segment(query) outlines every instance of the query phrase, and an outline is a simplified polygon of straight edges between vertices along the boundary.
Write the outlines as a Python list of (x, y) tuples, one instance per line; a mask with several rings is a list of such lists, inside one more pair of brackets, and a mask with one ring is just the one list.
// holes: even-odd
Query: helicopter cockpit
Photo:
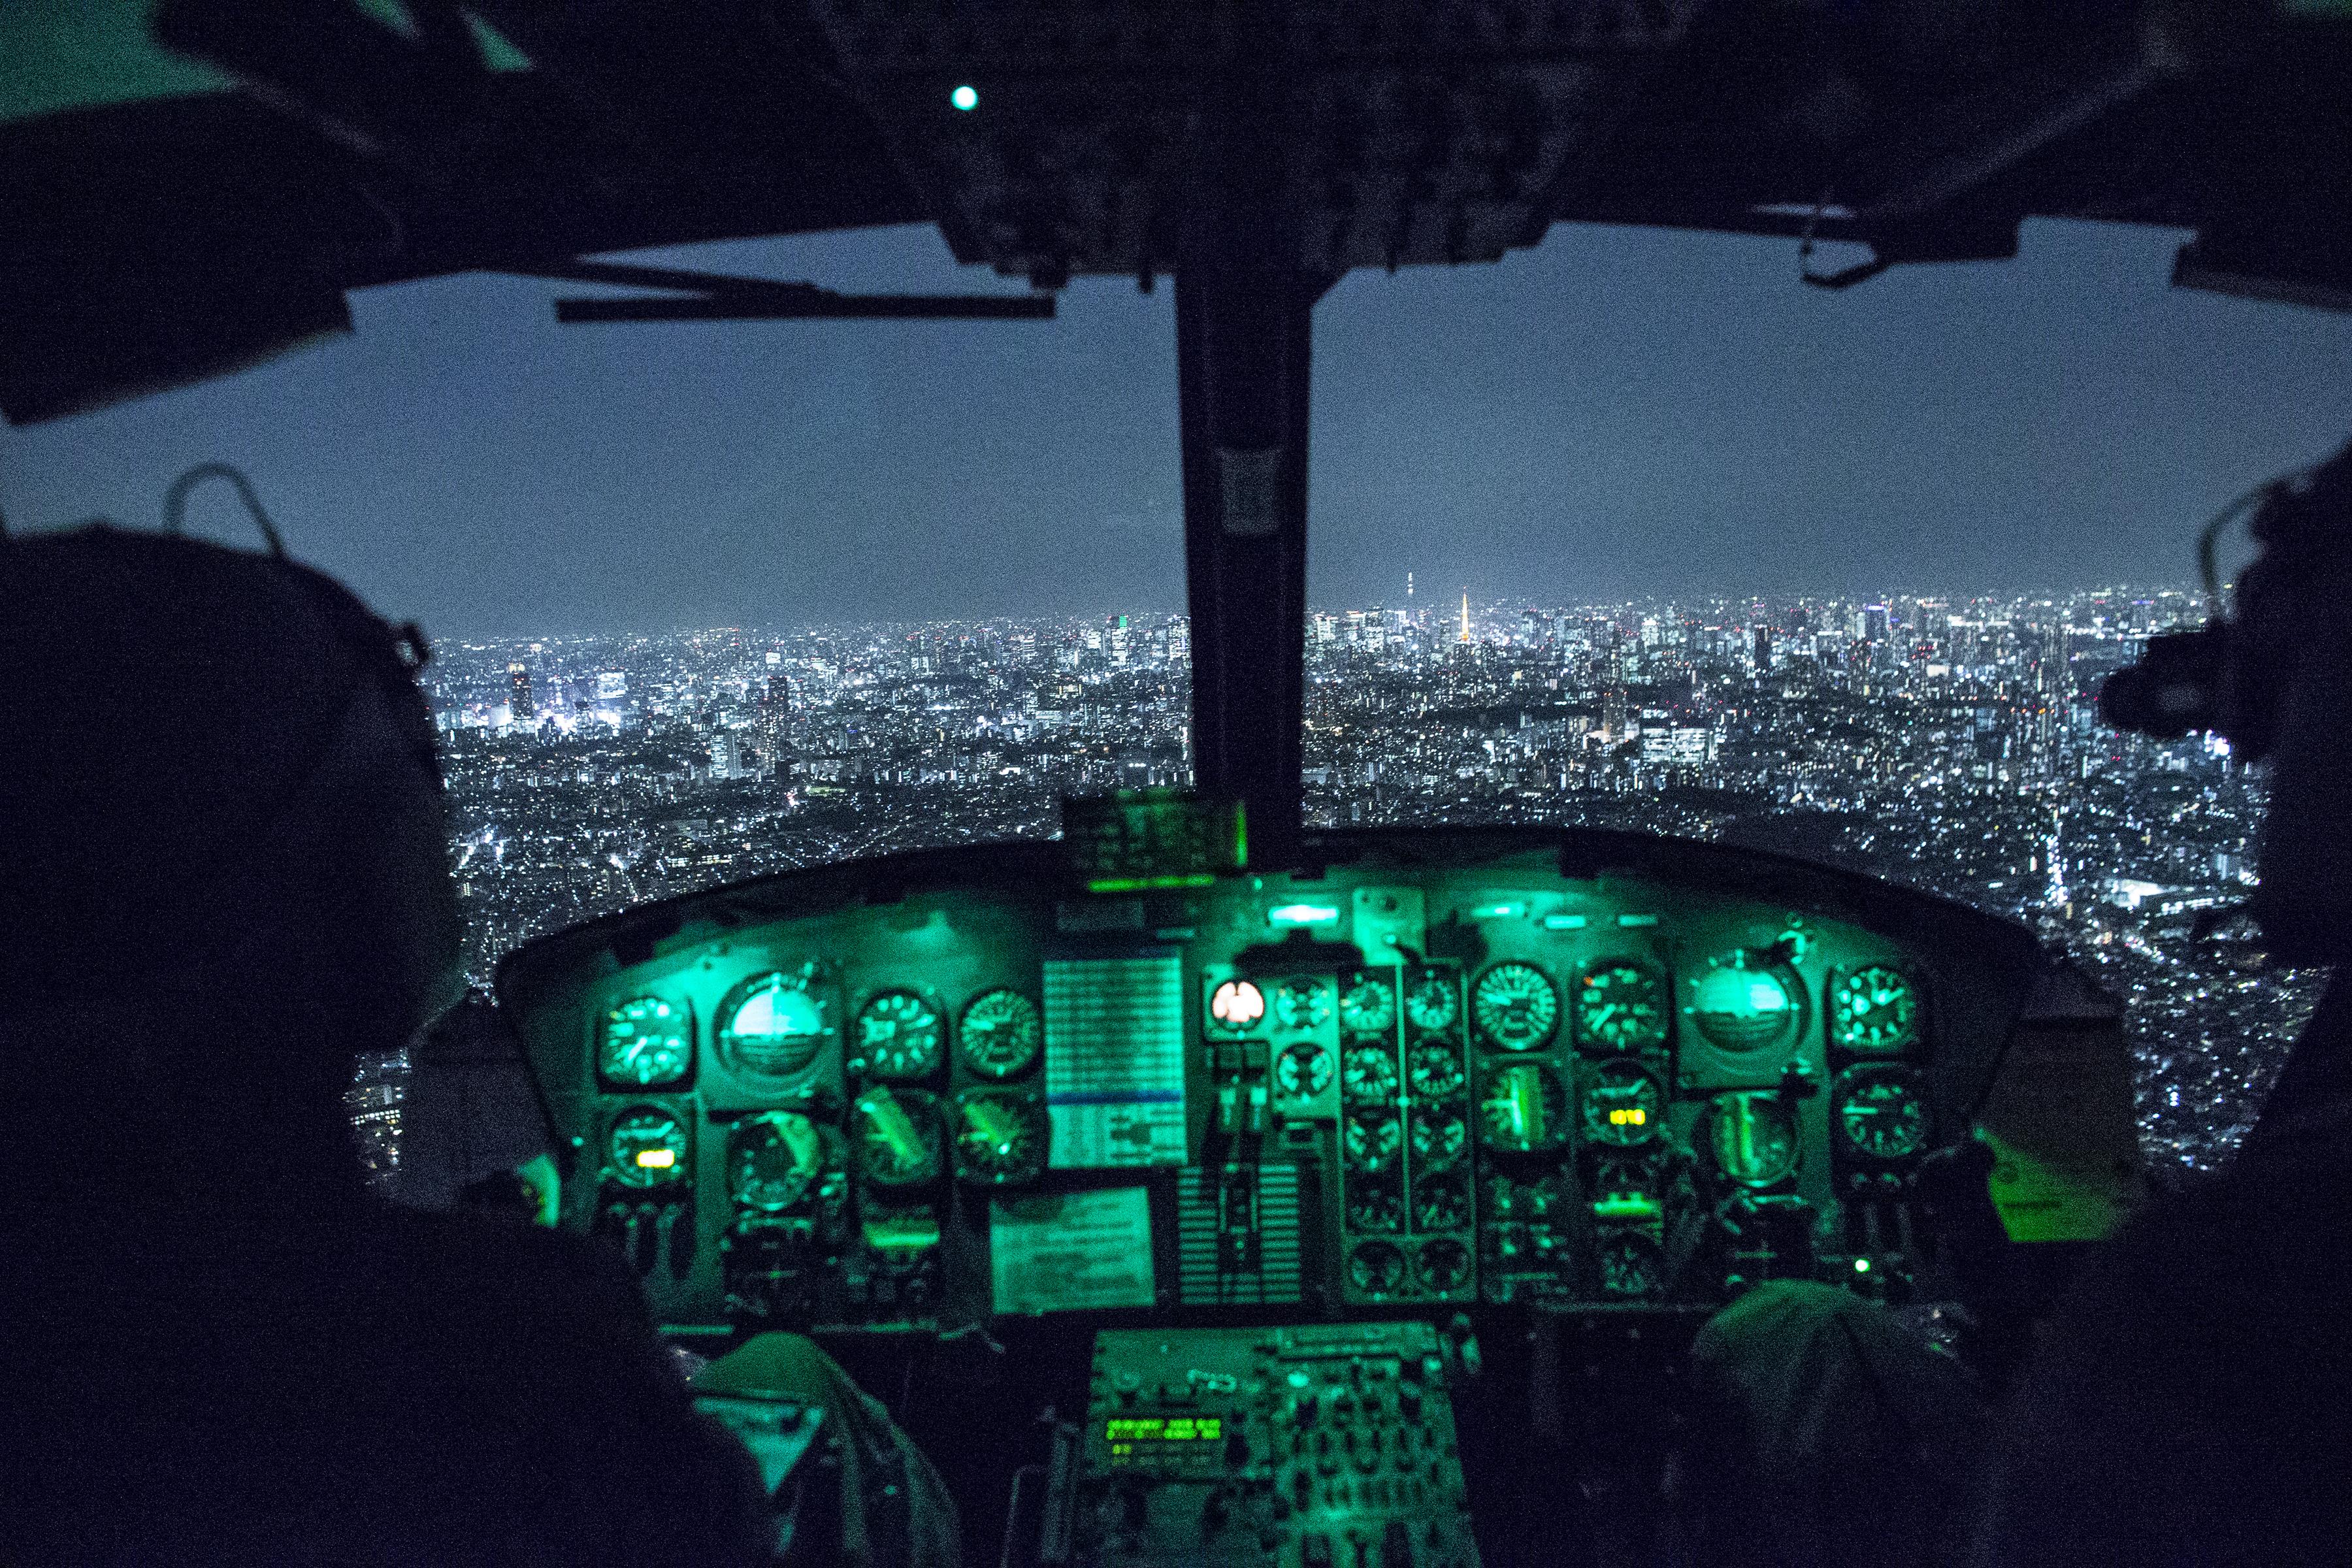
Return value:
[[(2192, 227), (2176, 284), (2341, 309), (2352, 300), (2340, 147), (2352, 38), (2339, 8), (1644, 3), (1084, 4), (541, 6), (505, 0), (356, 6), (165, 0), (152, 19), (175, 74), (155, 93), (72, 97), (0, 127), (0, 194), (47, 218), (0, 251), (0, 410), (25, 424), (226, 370), (350, 325), (345, 289), (472, 268), (636, 290), (558, 302), (583, 331), (680, 321), (1048, 319), (1073, 276), (1173, 280), (1192, 679), (1192, 786), (1066, 800), (1059, 839), (900, 854), (766, 877), (645, 904), (522, 944), (498, 966), (496, 1005), (547, 1121), (546, 1217), (625, 1258), (665, 1336), (703, 1356), (772, 1327), (811, 1334), (891, 1405), (958, 1493), (970, 1555), (1020, 1564), (1277, 1563), (1289, 1568), (1645, 1559), (1560, 1541), (1556, 1497), (1598, 1541), (1608, 1511), (1643, 1512), (1682, 1415), (1680, 1358), (1704, 1319), (1762, 1280), (1810, 1279), (1930, 1315), (1951, 1286), (1921, 1179), (1938, 1150), (1989, 1147), (1988, 1205), (2043, 1297), (2140, 1187), (2121, 1009), (2024, 927), (1916, 890), (1758, 850), (1583, 828), (1310, 827), (1301, 808), (1311, 317), (1347, 271), (1490, 262), (1568, 222), (1707, 229), (1797, 241), (1804, 286), (1845, 290), (1895, 267), (2013, 257), (2021, 219), (2053, 215)], [(935, 223), (960, 261), (1029, 280), (1025, 295), (878, 295), (597, 258), (654, 244)], [(1863, 258), (1833, 271), (1810, 258), (1832, 242)]]

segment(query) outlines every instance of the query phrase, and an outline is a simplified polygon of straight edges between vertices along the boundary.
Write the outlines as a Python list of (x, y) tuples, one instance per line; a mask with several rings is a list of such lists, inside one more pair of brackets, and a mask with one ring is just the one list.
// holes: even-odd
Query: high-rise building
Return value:
[(1760, 674), (1771, 670), (1773, 655), (1771, 629), (1769, 626), (1759, 625), (1754, 633), (1754, 656), (1757, 671)]
[(790, 780), (792, 764), (789, 750), (789, 722), (792, 702), (789, 680), (782, 674), (770, 675), (758, 705), (759, 746), (769, 777), (780, 786)]
[(520, 723), (531, 721), (536, 716), (536, 705), (531, 677), (528, 668), (522, 662), (511, 662), (508, 668), (510, 715), (513, 721)]
[(1467, 600), (1466, 586), (1463, 592), (1461, 601), (1459, 641), (1465, 645), (1471, 641), (1469, 607)]

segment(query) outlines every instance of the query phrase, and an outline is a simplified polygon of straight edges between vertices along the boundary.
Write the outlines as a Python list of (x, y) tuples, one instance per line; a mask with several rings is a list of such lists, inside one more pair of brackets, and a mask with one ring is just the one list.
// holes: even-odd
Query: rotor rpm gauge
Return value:
[(1285, 1097), (1296, 1099), (1309, 1098), (1321, 1094), (1332, 1080), (1336, 1070), (1332, 1053), (1320, 1045), (1303, 1044), (1288, 1047), (1275, 1062), (1276, 1086)]
[(728, 1174), (730, 1194), (738, 1205), (763, 1214), (786, 1210), (807, 1194), (822, 1177), (825, 1166), (824, 1131), (806, 1115), (793, 1111), (773, 1110), (749, 1117), (737, 1123), (729, 1139)]
[(1393, 1048), (1382, 1046), (1357, 1046), (1343, 1052), (1340, 1068), (1343, 1096), (1350, 1101), (1385, 1102), (1394, 1099), (1398, 1086), (1398, 1067)]
[(1909, 1042), (1916, 1032), (1918, 1005), (1916, 990), (1903, 973), (1888, 965), (1870, 965), (1832, 977), (1828, 995), (1828, 1024), (1832, 1043), (1854, 1051), (1891, 1051)]
[(689, 1137), (687, 1128), (673, 1112), (656, 1106), (636, 1106), (623, 1111), (614, 1121), (608, 1132), (606, 1156), (614, 1178), (627, 1185), (650, 1188), (678, 1181), (689, 1174)]
[(1461, 1092), (1466, 1082), (1458, 1047), (1441, 1042), (1425, 1042), (1412, 1047), (1408, 1058), (1408, 1080), (1416, 1097), (1430, 1100), (1446, 1100)]
[(1549, 975), (1531, 963), (1513, 961), (1494, 964), (1480, 976), (1471, 993), (1472, 1017), (1482, 1036), (1494, 1046), (1507, 1052), (1538, 1049), (1551, 1038), (1559, 1016), (1559, 994)]
[(835, 1033), (830, 1003), (814, 986), (813, 969), (795, 973), (773, 972), (750, 979), (734, 989), (721, 1012), (717, 1044), (719, 1056), (732, 1070), (761, 1078), (788, 1079), (805, 1071)]
[(1370, 1295), (1383, 1295), (1394, 1291), (1404, 1283), (1407, 1272), (1406, 1258), (1394, 1244), (1374, 1240), (1359, 1245), (1349, 1259), (1349, 1278), (1358, 1290)]
[(877, 994), (861, 1009), (856, 1021), (857, 1047), (869, 1076), (887, 1082), (917, 1081), (932, 1076), (943, 1058), (944, 1026), (939, 1012), (923, 997), (910, 991), (894, 990)]
[(940, 1107), (936, 1097), (922, 1089), (877, 1086), (860, 1095), (852, 1104), (851, 1138), (864, 1180), (873, 1186), (898, 1188), (934, 1181), (942, 1171), (943, 1158)]
[(1788, 1043), (1801, 1022), (1797, 995), (1789, 977), (1769, 960), (1741, 950), (1710, 960), (1707, 969), (1694, 983), (1689, 1011), (1701, 1035), (1723, 1051), (1748, 1053)]
[(656, 997), (641, 997), (623, 1002), (608, 1010), (603, 1022), (598, 1056), (598, 1073), (607, 1085), (647, 1088), (675, 1084), (685, 1079), (692, 1064), (694, 1030), (690, 1008)]
[(1452, 1028), (1460, 1016), (1459, 987), (1454, 979), (1447, 973), (1432, 972), (1425, 973), (1410, 987), (1405, 997), (1405, 1016), (1416, 1030), (1437, 1034)]
[(1568, 1110), (1567, 1096), (1558, 1074), (1548, 1065), (1521, 1060), (1501, 1068), (1488, 1076), (1480, 1102), (1479, 1141), (1487, 1148), (1507, 1152), (1531, 1152), (1557, 1147), (1566, 1136)]
[(1404, 1141), (1404, 1128), (1397, 1116), (1384, 1110), (1367, 1110), (1349, 1117), (1342, 1126), (1342, 1153), (1350, 1170), (1371, 1174), (1388, 1169), (1395, 1161)]
[(1577, 1038), (1585, 1045), (1607, 1050), (1632, 1051), (1653, 1049), (1665, 1043), (1669, 1018), (1669, 1005), (1664, 980), (1656, 971), (1632, 959), (1608, 960), (1587, 968), (1576, 984), (1574, 1021)]
[(1730, 1181), (1748, 1187), (1764, 1187), (1783, 1180), (1795, 1171), (1800, 1151), (1795, 1116), (1780, 1095), (1769, 1091), (1727, 1093), (1717, 1096), (1707, 1115), (1706, 1141), (1718, 1170)]
[(1276, 991), (1273, 1006), (1277, 1024), (1282, 1029), (1295, 1031), (1318, 1028), (1332, 1016), (1329, 986), (1323, 981), (1310, 976), (1284, 981)]
[(1448, 1294), (1465, 1286), (1469, 1279), (1472, 1268), (1470, 1254), (1460, 1241), (1441, 1237), (1423, 1243), (1415, 1257), (1415, 1272), (1424, 1289), (1435, 1294)]
[(1376, 1036), (1386, 1034), (1392, 1028), (1396, 1016), (1395, 990), (1385, 981), (1366, 975), (1352, 982), (1339, 1001), (1339, 1017), (1343, 1028), (1351, 1035)]
[(1866, 1157), (1881, 1160), (1899, 1160), (1917, 1153), (1928, 1143), (1929, 1118), (1924, 1079), (1916, 1069), (1895, 1064), (1867, 1064), (1845, 1068), (1833, 1081), (1831, 1100), (1832, 1122), (1848, 1146)]
[(1024, 1071), (1036, 1060), (1043, 1043), (1042, 1017), (1036, 1005), (1026, 994), (1007, 986), (983, 992), (965, 1007), (959, 1028), (958, 1049), (967, 1066), (982, 1077), (1005, 1079)]
[(1585, 1080), (1580, 1121), (1587, 1142), (1607, 1147), (1633, 1147), (1655, 1138), (1663, 1127), (1667, 1093), (1659, 1076), (1639, 1063), (1623, 1059), (1610, 1059), (1594, 1068)]
[(970, 1089), (957, 1098), (953, 1143), (954, 1169), (959, 1179), (977, 1185), (1018, 1185), (1033, 1181), (1045, 1169), (1050, 1129), (1044, 1106), (1030, 1096), (1011, 1090)]

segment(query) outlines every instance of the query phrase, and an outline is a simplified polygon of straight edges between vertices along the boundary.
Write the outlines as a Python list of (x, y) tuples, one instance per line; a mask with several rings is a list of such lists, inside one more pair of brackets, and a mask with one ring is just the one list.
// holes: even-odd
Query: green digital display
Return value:
[(1154, 1415), (1145, 1416), (1109, 1417), (1106, 1422), (1105, 1439), (1116, 1446), (1124, 1443), (1173, 1443), (1223, 1440), (1222, 1416), (1181, 1416)]

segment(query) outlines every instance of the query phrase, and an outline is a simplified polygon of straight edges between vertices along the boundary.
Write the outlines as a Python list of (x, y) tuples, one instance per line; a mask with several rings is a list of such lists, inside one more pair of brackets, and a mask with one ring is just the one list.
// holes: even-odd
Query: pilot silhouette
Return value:
[[(102, 527), (0, 542), (0, 1146), (7, 1150), (6, 1250), (16, 1286), (3, 1352), (12, 1440), (0, 1483), (0, 1553), (17, 1563), (761, 1563), (778, 1529), (751, 1456), (695, 1404), (620, 1261), (555, 1232), (474, 1215), (395, 1208), (368, 1191), (342, 1101), (358, 1053), (395, 1051), (458, 994), (458, 930), (429, 717), (410, 669), (422, 641), (385, 626), (339, 584), (281, 557)], [(861, 1450), (898, 1452), (919, 1483), (929, 1470), (814, 1345), (758, 1341), (705, 1373), (714, 1385), (829, 1400), (828, 1417)], [(901, 1561), (952, 1561), (953, 1525), (909, 1529)]]

